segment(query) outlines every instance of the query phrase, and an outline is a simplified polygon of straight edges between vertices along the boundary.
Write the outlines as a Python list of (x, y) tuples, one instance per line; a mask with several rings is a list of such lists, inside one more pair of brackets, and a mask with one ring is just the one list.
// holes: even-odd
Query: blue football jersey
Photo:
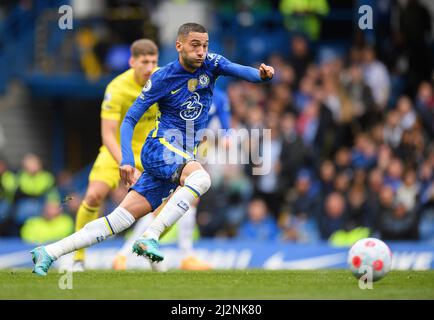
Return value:
[(208, 122), (207, 126), (208, 126), (213, 117), (218, 117), (220, 124), (221, 128), (227, 130), (230, 128), (230, 106), (229, 99), (226, 93), (222, 89), (215, 88), (213, 94), (212, 105), (211, 103), (210, 109), (208, 113)]
[(134, 159), (131, 147), (131, 139), (135, 125), (147, 109), (155, 103), (159, 104), (159, 113), (157, 117), (155, 129), (151, 131), (148, 138), (164, 138), (175, 147), (192, 152), (202, 138), (198, 131), (206, 128), (208, 121), (208, 114), (212, 101), (215, 81), (220, 76), (234, 76), (252, 82), (262, 82), (258, 69), (233, 63), (221, 55), (208, 53), (203, 65), (193, 72), (186, 71), (178, 60), (172, 62), (161, 68), (154, 73), (145, 85), (140, 95), (128, 111), (121, 126), (122, 165), (127, 164), (134, 166)]

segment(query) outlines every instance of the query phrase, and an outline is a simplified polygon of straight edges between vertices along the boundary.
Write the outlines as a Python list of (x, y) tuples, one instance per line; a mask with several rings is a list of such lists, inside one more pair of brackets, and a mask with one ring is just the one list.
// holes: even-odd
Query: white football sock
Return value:
[(183, 258), (193, 255), (193, 243), (194, 231), (196, 223), (196, 215), (197, 209), (195, 206), (191, 206), (189, 210), (183, 216), (179, 221), (178, 226), (179, 226), (178, 231), (178, 245), (181, 251)]
[(158, 240), (162, 232), (167, 228), (171, 226), (183, 216), (190, 208), (193, 201), (204, 194), (210, 188), (211, 182), (210, 177), (206, 171), (202, 170), (197, 170), (190, 174), (185, 180), (184, 186), (178, 189), (168, 201), (161, 211), (151, 224), (144, 234), (144, 237), (152, 238)]
[(107, 237), (120, 232), (130, 227), (134, 223), (135, 219), (125, 208), (117, 207), (113, 212), (106, 216), (87, 223), (82, 229), (67, 237), (55, 243), (45, 246), (45, 249), (52, 258), (57, 259), (61, 256), (82, 248), (104, 241)]
[(145, 216), (139, 219), (134, 226), (132, 234), (124, 244), (118, 253), (120, 255), (127, 256), (132, 251), (132, 247), (136, 239), (140, 237), (145, 231), (151, 223), (153, 221), (154, 217), (153, 213), (150, 213)]

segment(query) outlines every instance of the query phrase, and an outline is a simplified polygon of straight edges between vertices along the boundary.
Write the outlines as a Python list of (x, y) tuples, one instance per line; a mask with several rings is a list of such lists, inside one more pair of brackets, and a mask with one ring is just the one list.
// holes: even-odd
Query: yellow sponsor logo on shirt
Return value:
[(172, 90), (171, 93), (172, 95), (175, 94), (181, 90), (181, 88), (180, 88), (176, 90)]

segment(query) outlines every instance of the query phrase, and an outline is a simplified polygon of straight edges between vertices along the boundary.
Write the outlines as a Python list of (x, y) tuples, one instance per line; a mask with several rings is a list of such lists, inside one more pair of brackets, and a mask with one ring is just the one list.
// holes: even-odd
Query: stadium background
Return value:
[[(334, 0), (216, 1), (85, 1), (25, 0), (3, 2), (0, 6), (0, 267), (30, 266), (28, 251), (36, 243), (55, 240), (72, 232), (74, 215), (85, 190), (89, 170), (101, 144), (99, 114), (104, 88), (113, 77), (127, 68), (129, 43), (140, 37), (151, 37), (160, 47), (160, 66), (175, 58), (174, 41), (178, 26), (187, 20), (202, 23), (209, 28), (211, 50), (242, 64), (254, 65), (265, 60), (276, 68), (276, 76), (270, 85), (257, 86), (227, 78), (218, 80), (217, 85), (225, 90), (230, 98), (233, 128), (272, 128), (272, 171), (269, 175), (251, 177), (252, 165), (222, 165), (209, 167), (214, 182), (211, 190), (201, 201), (198, 211), (198, 254), (220, 268), (302, 268), (344, 267), (347, 247), (357, 239), (371, 235), (384, 239), (395, 253), (394, 267), (401, 269), (434, 269), (434, 117), (433, 64), (434, 4), (429, 1), (340, 1)], [(89, 250), (89, 266), (96, 268), (110, 268), (111, 258), (127, 233)], [(74, 17), (72, 30), (61, 30), (58, 25), (60, 5), (72, 5)], [(358, 7), (368, 4), (373, 8), (373, 30), (360, 30)], [(175, 267), (179, 261), (173, 235), (166, 240), (170, 266)], [(122, 198), (123, 191), (117, 189), (103, 207), (106, 215)], [(143, 268), (143, 261), (130, 257), (129, 266)]]

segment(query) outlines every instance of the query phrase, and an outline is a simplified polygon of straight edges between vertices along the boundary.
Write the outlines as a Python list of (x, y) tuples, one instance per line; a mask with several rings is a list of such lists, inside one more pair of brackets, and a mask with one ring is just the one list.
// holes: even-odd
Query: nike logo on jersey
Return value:
[(171, 93), (172, 95), (177, 93), (177, 92), (181, 90), (181, 88), (180, 88), (176, 90), (172, 90)]

